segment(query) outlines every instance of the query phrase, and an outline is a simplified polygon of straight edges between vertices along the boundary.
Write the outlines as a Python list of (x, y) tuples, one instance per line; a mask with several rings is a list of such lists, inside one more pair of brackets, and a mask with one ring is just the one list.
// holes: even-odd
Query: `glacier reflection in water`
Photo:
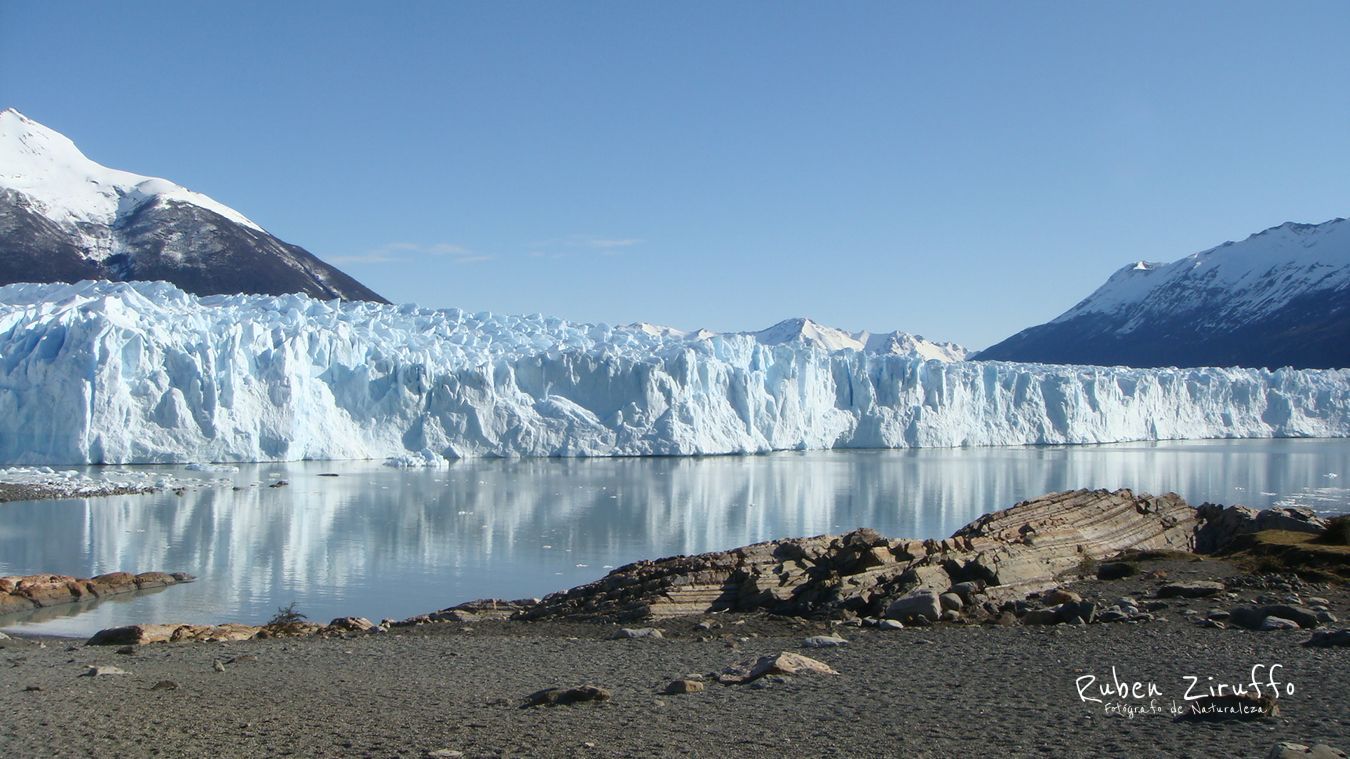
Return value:
[[(1078, 487), (1125, 487), (1157, 493), (1175, 490), (1193, 503), (1300, 504), (1326, 512), (1350, 512), (1350, 492), (1341, 487), (1350, 476), (1350, 440), (1254, 440), (1149, 443), (1075, 447), (832, 451), (712, 458), (464, 460), (440, 470), (394, 470), (370, 461), (248, 465), (230, 477), (240, 486), (155, 495), (0, 504), (0, 574), (58, 573), (84, 576), (113, 571), (187, 571), (200, 577), (196, 584), (89, 607), (54, 608), (27, 620), (0, 620), (9, 630), (82, 636), (100, 628), (135, 622), (261, 622), (291, 600), (317, 621), (344, 615), (402, 618), (474, 598), (538, 596), (597, 578), (614, 566), (638, 559), (727, 548), (773, 538), (839, 532), (865, 525), (895, 537), (943, 537), (981, 514), (1045, 492)], [(278, 479), (289, 480), (288, 488), (264, 487)]]

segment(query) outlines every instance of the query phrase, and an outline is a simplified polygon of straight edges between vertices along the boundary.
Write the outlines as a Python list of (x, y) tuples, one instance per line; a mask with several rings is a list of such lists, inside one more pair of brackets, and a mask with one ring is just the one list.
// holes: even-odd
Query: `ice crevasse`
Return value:
[(397, 457), (676, 455), (748, 453), (793, 449), (985, 446), (1236, 437), (1341, 437), (1350, 433), (1350, 370), (1142, 369), (927, 360), (917, 355), (824, 349), (797, 341), (767, 346), (750, 335), (713, 335), (571, 323), (557, 319), (310, 299), (304, 296), (191, 296), (165, 283), (76, 283), (0, 287), (0, 465), (370, 459)]

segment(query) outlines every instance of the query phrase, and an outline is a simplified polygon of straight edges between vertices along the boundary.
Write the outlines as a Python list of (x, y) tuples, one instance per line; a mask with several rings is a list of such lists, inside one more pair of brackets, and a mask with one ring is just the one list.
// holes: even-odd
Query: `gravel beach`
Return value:
[[(1278, 741), (1350, 746), (1348, 649), (1304, 647), (1308, 631), (1266, 632), (1203, 628), (1187, 618), (1215, 606), (1214, 599), (1170, 599), (1153, 622), (1033, 627), (955, 624), (885, 630), (755, 614), (719, 614), (659, 621), (664, 638), (612, 639), (618, 625), (574, 622), (445, 622), (352, 637), (255, 640), (227, 643), (154, 644), (126, 649), (86, 646), (80, 641), (0, 641), (0, 707), (8, 717), (0, 733), (2, 756), (727, 756), (1084, 756), (1265, 756)], [(1273, 668), (1280, 692), (1278, 716), (1250, 722), (1192, 723), (1174, 721), (1168, 708), (1192, 695), (1218, 683), (1249, 683), (1254, 666), (1263, 684)], [(668, 682), (782, 651), (802, 653), (832, 666), (840, 674), (767, 677), (742, 686), (707, 682), (703, 692), (664, 696)], [(543, 688), (587, 684), (608, 689), (610, 700), (555, 707), (522, 707), (529, 695)], [(1138, 576), (1114, 581), (1088, 580), (1072, 586), (1086, 598), (1149, 597), (1158, 583)], [(1224, 561), (1156, 561), (1174, 579), (1228, 577), (1238, 570)], [(1091, 690), (1114, 680), (1156, 686), (1157, 696), (1124, 699)], [(1349, 600), (1341, 585), (1315, 589), (1343, 619)], [(805, 637), (837, 631), (849, 644), (830, 648), (802, 648)], [(118, 668), (127, 674), (82, 676), (92, 666)], [(1103, 702), (1084, 701), (1078, 690), (1088, 676), (1097, 678), (1085, 695)]]

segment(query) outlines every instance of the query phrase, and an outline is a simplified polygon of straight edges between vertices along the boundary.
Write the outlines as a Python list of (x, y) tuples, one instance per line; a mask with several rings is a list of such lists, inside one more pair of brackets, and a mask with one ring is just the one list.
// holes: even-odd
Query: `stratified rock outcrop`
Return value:
[(1091, 570), (1092, 563), (1130, 549), (1192, 551), (1198, 522), (1195, 509), (1174, 493), (1156, 497), (1128, 491), (1082, 490), (1050, 494), (980, 518), (944, 540), (892, 540), (864, 528), (843, 535), (772, 541), (726, 551), (635, 563), (617, 569), (598, 581), (549, 596), (515, 614), (518, 619), (556, 618), (626, 620), (728, 611), (766, 611), (795, 615), (927, 616), (940, 613), (940, 595), (949, 591), (970, 598), (975, 588), (983, 602), (996, 603), (1053, 586), (1058, 580)]
[(147, 572), (135, 575), (124, 572), (115, 572), (88, 578), (46, 574), (40, 575), (0, 577), (0, 614), (28, 612), (38, 608), (98, 599), (104, 597), (194, 581), (194, 576), (184, 573)]

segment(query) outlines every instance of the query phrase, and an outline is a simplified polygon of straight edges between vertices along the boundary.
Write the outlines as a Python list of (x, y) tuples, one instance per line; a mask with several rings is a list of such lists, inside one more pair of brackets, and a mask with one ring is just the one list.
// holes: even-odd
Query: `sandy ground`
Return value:
[[(987, 756), (1263, 756), (1281, 739), (1350, 748), (1350, 648), (1303, 648), (1310, 633), (1203, 629), (1185, 620), (1183, 613), (1227, 604), (1171, 600), (1157, 623), (1051, 627), (943, 626), (888, 631), (750, 614), (662, 621), (666, 639), (610, 640), (616, 626), (575, 623), (442, 623), (344, 639), (302, 639), (144, 646), (129, 655), (72, 641), (0, 641), (0, 756), (427, 756), (441, 750), (471, 756)], [(1281, 685), (1280, 716), (1250, 723), (1174, 723), (1167, 707), (1184, 703), (1189, 674), (1200, 684), (1248, 682), (1253, 666), (1275, 666)], [(710, 682), (701, 694), (662, 695), (668, 681), (779, 651), (798, 651), (834, 666), (839, 676), (800, 676), (735, 687)], [(595, 684), (613, 691), (609, 702), (521, 709), (527, 695), (544, 687)], [(1159, 697), (1084, 702), (1078, 692), (1079, 677), (1111, 681), (1113, 666), (1120, 680), (1157, 685)], [(1147, 597), (1149, 581), (1131, 579), (1074, 586), (1089, 597)], [(1227, 575), (1228, 566), (1209, 561), (1171, 568), (1172, 578)], [(851, 642), (839, 648), (803, 650), (803, 637), (834, 629)], [(1346, 618), (1347, 594), (1343, 587), (1311, 591), (1330, 598), (1336, 615)], [(1143, 707), (1157, 702), (1162, 714), (1107, 714), (1111, 703)], [(118, 666), (126, 675), (80, 677), (90, 665)], [(708, 631), (693, 628), (701, 618), (719, 625)], [(151, 689), (162, 679), (177, 684), (173, 689)]]

